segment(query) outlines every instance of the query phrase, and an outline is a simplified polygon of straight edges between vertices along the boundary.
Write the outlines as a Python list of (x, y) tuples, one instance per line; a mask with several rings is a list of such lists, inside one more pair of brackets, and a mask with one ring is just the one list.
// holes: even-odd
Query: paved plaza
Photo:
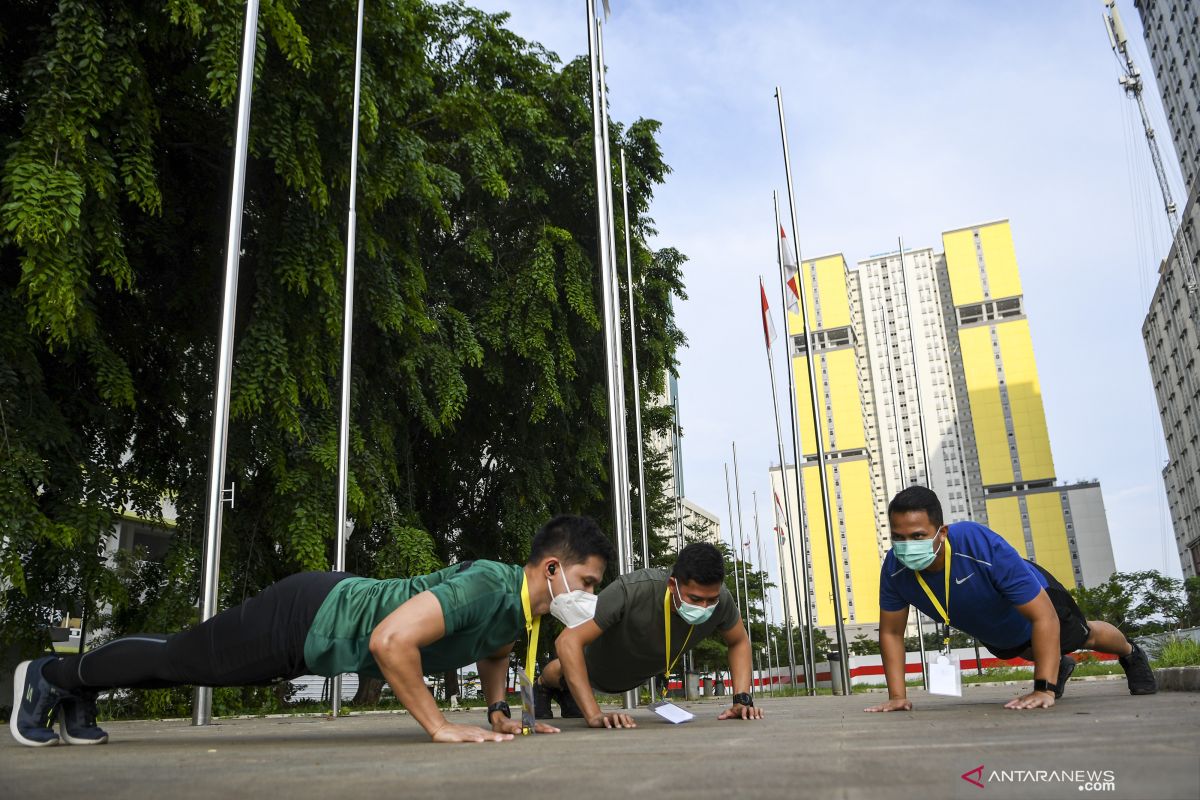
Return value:
[[(894, 798), (1078, 798), (1089, 795), (1119, 798), (1200, 798), (1200, 692), (1169, 692), (1133, 698), (1120, 681), (1071, 682), (1067, 696), (1052, 710), (1015, 712), (1000, 707), (1026, 685), (967, 687), (963, 699), (928, 696), (914, 689), (914, 712), (866, 715), (861, 709), (885, 698), (884, 694), (758, 700), (769, 716), (763, 722), (717, 721), (722, 698), (686, 704), (698, 717), (690, 723), (672, 727), (644, 709), (635, 712), (640, 727), (634, 730), (589, 730), (578, 720), (560, 721), (562, 734), (522, 738), (502, 744), (434, 745), (406, 714), (360, 714), (336, 721), (319, 717), (233, 719), (199, 729), (184, 721), (107, 722), (111, 743), (95, 747), (22, 748), (6, 736), (0, 747), (0, 798), (267, 798), (526, 798), (578, 800), (585, 798)], [(483, 722), (481, 711), (452, 714), (455, 722)]]

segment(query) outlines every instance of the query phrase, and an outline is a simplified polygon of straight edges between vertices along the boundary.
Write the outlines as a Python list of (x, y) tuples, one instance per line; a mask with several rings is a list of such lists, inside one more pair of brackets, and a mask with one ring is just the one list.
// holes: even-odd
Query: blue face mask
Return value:
[(684, 621), (692, 625), (702, 624), (712, 617), (717, 605), (716, 602), (706, 607), (690, 604), (684, 601), (678, 591), (678, 586), (676, 586), (676, 595), (679, 602), (679, 606), (677, 612)]
[(900, 563), (907, 568), (918, 571), (926, 568), (934, 562), (941, 547), (940, 541), (936, 550), (934, 546), (934, 539), (924, 539), (922, 540), (894, 541), (892, 549)]

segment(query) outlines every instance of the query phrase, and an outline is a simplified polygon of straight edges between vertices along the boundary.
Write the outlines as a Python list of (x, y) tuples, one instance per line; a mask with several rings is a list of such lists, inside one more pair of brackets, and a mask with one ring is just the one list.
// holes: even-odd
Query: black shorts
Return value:
[[(1091, 634), (1086, 618), (1076, 602), (1067, 589), (1050, 573), (1039, 565), (1031, 561), (1029, 563), (1045, 577), (1048, 583), (1045, 590), (1059, 618), (1060, 626), (1060, 646), (1063, 655), (1083, 648)], [(1019, 657), (1032, 649), (1032, 640), (1014, 647), (998, 647), (980, 642), (999, 659), (1010, 659)]]

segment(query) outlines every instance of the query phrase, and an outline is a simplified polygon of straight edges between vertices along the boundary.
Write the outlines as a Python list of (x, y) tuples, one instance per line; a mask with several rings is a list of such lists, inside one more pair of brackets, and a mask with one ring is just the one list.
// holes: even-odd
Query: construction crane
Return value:
[(1185, 285), (1189, 294), (1194, 295), (1197, 290), (1197, 282), (1190, 243), (1186, 235), (1177, 235), (1180, 230), (1178, 211), (1172, 196), (1153, 127), (1150, 122), (1142, 95), (1143, 81), (1128, 49), (1128, 40), (1116, 4), (1115, 0), (1102, 0), (1105, 10), (1102, 14), (1111, 47), (1120, 65), (1122, 74), (1118, 81), (1124, 91), (1135, 99), (1139, 110), (1142, 124), (1163, 199), (1172, 234), (1179, 243), (1179, 258), (1184, 270)]

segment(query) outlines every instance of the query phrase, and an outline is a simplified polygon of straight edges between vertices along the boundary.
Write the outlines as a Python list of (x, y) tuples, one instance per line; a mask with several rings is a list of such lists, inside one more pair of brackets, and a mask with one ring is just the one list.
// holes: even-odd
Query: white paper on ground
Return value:
[(674, 724), (678, 724), (690, 721), (695, 718), (693, 714), (679, 707), (668, 701), (661, 701), (649, 705), (652, 710), (661, 717)]
[(956, 655), (940, 653), (932, 657), (928, 666), (929, 692), (935, 694), (962, 697), (962, 683), (959, 659)]

